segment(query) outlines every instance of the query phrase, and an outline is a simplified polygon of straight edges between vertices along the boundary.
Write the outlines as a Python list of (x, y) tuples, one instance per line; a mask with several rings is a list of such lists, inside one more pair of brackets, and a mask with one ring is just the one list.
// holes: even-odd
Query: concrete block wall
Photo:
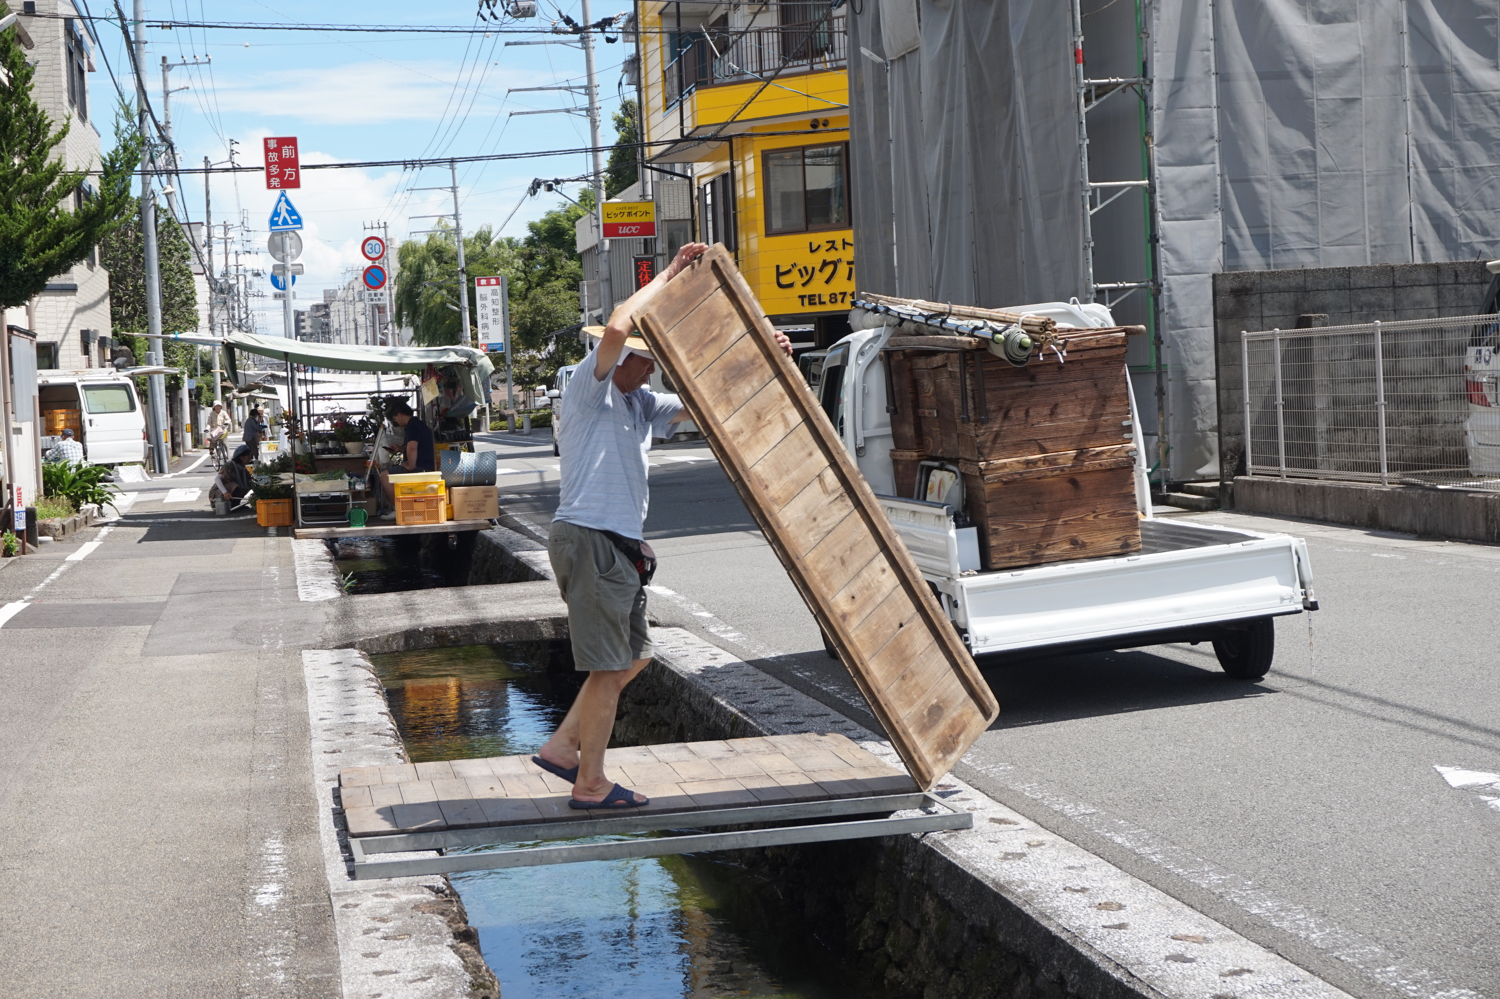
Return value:
[[(1213, 282), (1221, 492), (1226, 500), (1235, 474), (1243, 474), (1244, 436), (1240, 332), (1296, 328), (1300, 315), (1326, 315), (1320, 325), (1333, 326), (1475, 314), (1480, 311), (1492, 277), (1481, 260), (1434, 263), (1216, 273)], [(1386, 347), (1388, 381), (1388, 454), (1394, 466), (1462, 465), (1467, 461), (1461, 429), (1466, 410), (1461, 392), (1449, 400), (1462, 355), (1449, 340), (1424, 344), (1407, 341)], [(1347, 401), (1334, 398), (1338, 388), (1331, 375), (1344, 367), (1363, 365), (1373, 372), (1373, 352), (1349, 342), (1283, 355), (1283, 364), (1298, 365), (1303, 408), (1318, 413)], [(1374, 451), (1373, 417), (1369, 428), (1321, 428), (1313, 424), (1288, 434), (1289, 463), (1297, 455), (1312, 463), (1320, 446), (1351, 456), (1350, 469), (1370, 472)]]

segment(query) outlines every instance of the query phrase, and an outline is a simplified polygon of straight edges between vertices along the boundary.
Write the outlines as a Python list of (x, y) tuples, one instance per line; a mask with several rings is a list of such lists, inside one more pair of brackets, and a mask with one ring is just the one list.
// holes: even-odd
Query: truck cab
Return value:
[[(924, 461), (913, 496), (895, 495), (891, 418), (885, 406), (893, 390), (885, 346), (896, 329), (886, 326), (853, 332), (829, 348), (810, 387), (945, 611), (973, 653), (1023, 658), (1184, 642), (1211, 641), (1224, 672), (1238, 679), (1257, 679), (1269, 671), (1274, 653), (1273, 618), (1317, 609), (1306, 542), (1297, 538), (1155, 517), (1151, 505), (1139, 423), (1132, 405), (1137, 509), (1141, 518), (1142, 548), (1139, 553), (993, 571), (980, 569), (976, 529), (968, 524), (962, 477), (947, 473), (941, 461)], [(1102, 327), (1114, 325), (1103, 306), (1051, 303), (1006, 309), (1011, 312), (1047, 312), (1061, 324)]]
[(64, 427), (70, 427), (84, 448), (86, 461), (90, 464), (111, 466), (145, 462), (147, 455), (146, 426), (143, 411), (132, 379), (100, 369), (95, 372), (45, 372), (38, 377), (38, 394), (43, 417), (44, 436), (41, 442), (43, 453), (54, 446)]

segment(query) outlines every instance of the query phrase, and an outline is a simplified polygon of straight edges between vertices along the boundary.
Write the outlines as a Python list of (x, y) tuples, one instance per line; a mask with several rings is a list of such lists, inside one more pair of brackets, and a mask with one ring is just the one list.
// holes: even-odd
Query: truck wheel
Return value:
[(1270, 618), (1261, 618), (1254, 621), (1244, 630), (1235, 632), (1229, 637), (1213, 640), (1212, 644), (1223, 671), (1232, 678), (1244, 680), (1259, 680), (1269, 671), (1274, 656), (1275, 640), (1274, 621)]

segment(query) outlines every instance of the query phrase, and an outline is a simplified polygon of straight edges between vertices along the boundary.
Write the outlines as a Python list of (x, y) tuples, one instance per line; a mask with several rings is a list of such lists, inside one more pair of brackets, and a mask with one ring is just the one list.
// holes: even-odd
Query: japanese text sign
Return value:
[(654, 202), (603, 202), (602, 209), (603, 235), (606, 239), (655, 237), (656, 233)]
[(636, 290), (646, 287), (657, 276), (657, 269), (656, 258), (651, 255), (633, 256), (633, 273)]
[(298, 141), (296, 137), (269, 137), (264, 140), (265, 174), (267, 190), (300, 188), (300, 166), (298, 148)]
[(506, 351), (509, 330), (507, 285), (505, 276), (490, 277), (476, 277), (475, 282), (476, 322), (480, 347), (491, 354)]
[(854, 247), (851, 231), (845, 230), (829, 234), (804, 236), (792, 239), (777, 237), (774, 245), (762, 250), (757, 294), (770, 313), (786, 314), (847, 309), (854, 290)]

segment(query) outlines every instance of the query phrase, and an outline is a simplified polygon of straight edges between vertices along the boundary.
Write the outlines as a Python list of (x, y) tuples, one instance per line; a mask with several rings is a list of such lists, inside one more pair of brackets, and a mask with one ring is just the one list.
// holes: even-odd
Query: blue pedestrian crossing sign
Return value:
[[(284, 291), (286, 287), (286, 277), (273, 272), (270, 276), (270, 280), (274, 288), (279, 291)], [(291, 279), (294, 286), (297, 279), (297, 275), (293, 274)]]
[(283, 190), (271, 212), (269, 222), (269, 228), (271, 232), (298, 230), (303, 229), (303, 223), (299, 214)]

